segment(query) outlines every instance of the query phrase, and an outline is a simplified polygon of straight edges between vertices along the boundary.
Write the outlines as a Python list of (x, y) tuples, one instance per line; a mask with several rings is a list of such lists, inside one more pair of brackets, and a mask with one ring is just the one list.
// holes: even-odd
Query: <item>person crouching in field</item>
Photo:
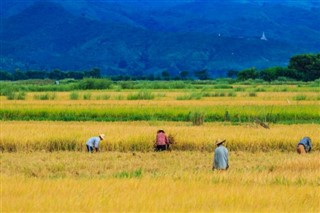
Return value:
[(95, 148), (96, 153), (97, 152), (99, 151), (99, 145), (100, 141), (104, 139), (105, 137), (105, 135), (103, 134), (99, 134), (101, 135), (89, 138), (87, 142), (86, 143), (87, 151), (91, 153), (92, 153)]
[(228, 157), (228, 152), (227, 148), (222, 144), (227, 140), (223, 140), (219, 139), (216, 142), (216, 144), (217, 148), (215, 149), (213, 163), (212, 170), (226, 170), (229, 168)]
[(298, 154), (302, 154), (310, 152), (312, 147), (311, 139), (309, 137), (305, 137), (303, 138), (299, 141), (299, 142), (297, 146), (297, 150)]
[(162, 151), (167, 150), (167, 149), (169, 146), (169, 141), (167, 136), (164, 131), (165, 130), (158, 130), (157, 132), (155, 144), (155, 151)]

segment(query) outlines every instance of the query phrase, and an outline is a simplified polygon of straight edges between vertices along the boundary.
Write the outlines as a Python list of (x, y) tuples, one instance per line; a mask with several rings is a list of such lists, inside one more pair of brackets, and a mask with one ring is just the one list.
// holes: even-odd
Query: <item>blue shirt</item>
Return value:
[(87, 144), (88, 146), (98, 148), (100, 141), (100, 137), (92, 137), (86, 142), (86, 146)]
[(305, 137), (297, 144), (300, 145), (300, 144), (304, 146), (306, 152), (310, 152), (312, 147), (311, 140), (309, 137)]
[(215, 169), (227, 169), (228, 165), (228, 152), (227, 148), (222, 145), (220, 145), (215, 149), (213, 165)]

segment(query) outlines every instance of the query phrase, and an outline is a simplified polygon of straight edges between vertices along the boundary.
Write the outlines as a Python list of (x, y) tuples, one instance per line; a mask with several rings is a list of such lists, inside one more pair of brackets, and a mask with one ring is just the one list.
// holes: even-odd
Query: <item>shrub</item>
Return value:
[(258, 95), (254, 92), (249, 92), (249, 97), (256, 97)]
[(18, 93), (17, 94), (16, 99), (19, 100), (25, 100), (26, 94), (25, 92), (20, 92)]
[(71, 92), (70, 95), (70, 100), (78, 100), (79, 98), (79, 94), (76, 92)]
[(102, 95), (96, 96), (96, 100), (106, 100), (110, 99), (110, 95), (106, 94), (104, 94)]
[(122, 82), (118, 82), (118, 83), (122, 89), (134, 89), (135, 83), (132, 81), (120, 81)]
[(319, 88), (320, 84), (320, 79), (317, 79), (315, 80), (309, 84), (310, 87), (314, 87)]
[(307, 99), (307, 96), (303, 94), (300, 94), (294, 97), (294, 99), (298, 101), (305, 100)]
[(190, 88), (190, 86), (191, 86), (189, 82), (181, 81), (141, 81), (143, 82), (139, 82), (133, 87), (136, 89), (177, 89)]
[(12, 93), (19, 91), (18, 90), (17, 88), (13, 87), (14, 86), (6, 83), (1, 83), (0, 86), (0, 95), (3, 96), (12, 96)]
[[(177, 96), (176, 100), (200, 100), (204, 95), (205, 94), (203, 93), (192, 93), (191, 94), (179, 96)], [(205, 93), (206, 95), (210, 95), (207, 93)], [(205, 96), (207, 97), (209, 96)]]
[(166, 93), (158, 93), (157, 92), (156, 97), (166, 97)]
[(216, 85), (213, 87), (216, 89), (230, 89), (234, 88), (230, 85), (220, 84)]
[(38, 94), (34, 95), (34, 99), (37, 100), (52, 100), (56, 99), (56, 94), (54, 93), (49, 94), (51, 93), (41, 93), (43, 94)]
[(220, 97), (225, 97), (226, 96), (225, 93), (221, 92), (219, 94)]
[(223, 92), (216, 92), (210, 95), (213, 97), (224, 97), (227, 95)]
[(258, 92), (264, 92), (267, 91), (263, 88), (257, 88), (253, 91)]
[(193, 125), (194, 125), (198, 126), (203, 125), (205, 117), (204, 113), (200, 112), (190, 112), (189, 115), (189, 120), (192, 121)]
[(112, 85), (112, 81), (108, 79), (99, 79), (88, 78), (81, 80), (78, 84), (78, 88), (83, 90), (94, 89), (110, 89)]
[(129, 100), (150, 100), (154, 99), (155, 96), (150, 92), (148, 91), (139, 91), (138, 93), (130, 94), (127, 96), (128, 101)]
[(83, 99), (86, 100), (90, 100), (91, 98), (91, 93), (86, 93), (83, 95)]
[(233, 89), (237, 92), (239, 92), (247, 90), (243, 87), (237, 87)]
[(117, 95), (113, 98), (116, 100), (124, 100), (126, 98), (122, 95)]
[(196, 100), (200, 100), (202, 98), (203, 94), (201, 93), (191, 93), (190, 95), (191, 99)]
[(9, 100), (14, 100), (15, 98), (15, 92), (11, 91), (7, 91), (5, 95), (6, 95), (8, 101)]
[(229, 92), (228, 95), (230, 97), (236, 97), (237, 96), (235, 92)]

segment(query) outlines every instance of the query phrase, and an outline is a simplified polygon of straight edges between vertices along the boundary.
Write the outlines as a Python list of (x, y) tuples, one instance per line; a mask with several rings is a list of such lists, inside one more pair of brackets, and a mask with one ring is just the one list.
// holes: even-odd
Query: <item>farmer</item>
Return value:
[(218, 139), (215, 144), (216, 144), (217, 148), (215, 150), (214, 154), (213, 165), (212, 169), (215, 170), (226, 170), (229, 168), (228, 159), (228, 152), (227, 148), (222, 144), (227, 140), (224, 140)]
[(167, 149), (169, 146), (169, 142), (168, 138), (165, 133), (164, 130), (161, 129), (157, 131), (157, 133), (155, 143), (155, 151), (162, 151), (167, 150)]
[(99, 134), (101, 135), (89, 138), (87, 142), (86, 141), (86, 145), (88, 152), (92, 153), (95, 148), (96, 153), (97, 152), (99, 151), (99, 147), (98, 149), (100, 141), (104, 139), (105, 137), (105, 135), (103, 134)]
[(299, 142), (297, 146), (297, 150), (298, 154), (302, 154), (310, 152), (312, 147), (311, 140), (309, 137), (305, 137), (303, 138), (299, 141)]

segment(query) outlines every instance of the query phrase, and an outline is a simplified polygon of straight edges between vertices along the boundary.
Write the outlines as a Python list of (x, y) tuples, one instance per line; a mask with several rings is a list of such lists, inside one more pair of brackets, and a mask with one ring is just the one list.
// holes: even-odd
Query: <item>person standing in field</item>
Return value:
[(87, 151), (93, 154), (94, 148), (97, 153), (99, 150), (99, 145), (100, 141), (104, 139), (105, 137), (105, 135), (104, 134), (100, 134), (99, 136), (92, 137), (88, 139), (86, 143)]
[(311, 151), (312, 147), (311, 139), (309, 137), (306, 137), (302, 138), (299, 142), (297, 146), (297, 150), (298, 154), (302, 154), (307, 153)]
[(217, 139), (216, 144), (217, 148), (215, 149), (213, 163), (212, 170), (226, 170), (229, 168), (228, 157), (228, 151), (226, 147), (222, 145), (224, 144), (226, 140)]
[(169, 140), (167, 136), (164, 131), (164, 130), (161, 129), (157, 131), (157, 133), (155, 143), (155, 151), (162, 151), (167, 150), (167, 149), (169, 146)]

